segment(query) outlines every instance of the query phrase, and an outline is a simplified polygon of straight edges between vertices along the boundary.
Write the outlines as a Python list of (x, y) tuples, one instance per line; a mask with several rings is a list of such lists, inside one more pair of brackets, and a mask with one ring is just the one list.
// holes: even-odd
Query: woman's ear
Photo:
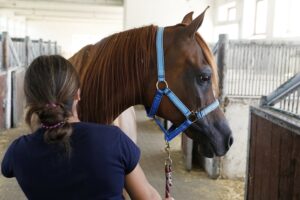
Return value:
[(80, 95), (80, 89), (78, 89), (75, 95), (74, 100), (80, 101), (81, 100)]

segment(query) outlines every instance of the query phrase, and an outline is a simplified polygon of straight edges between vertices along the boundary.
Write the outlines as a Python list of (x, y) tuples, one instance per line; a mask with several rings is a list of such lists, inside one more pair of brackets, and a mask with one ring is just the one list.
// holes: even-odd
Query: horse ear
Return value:
[(196, 18), (185, 28), (187, 28), (187, 32), (190, 37), (193, 37), (199, 28), (202, 24), (205, 14), (205, 13), (209, 7), (208, 5), (207, 8)]
[(185, 24), (189, 25), (192, 21), (193, 12), (189, 12), (191, 13), (186, 14), (183, 19), (182, 22), (184, 24)]

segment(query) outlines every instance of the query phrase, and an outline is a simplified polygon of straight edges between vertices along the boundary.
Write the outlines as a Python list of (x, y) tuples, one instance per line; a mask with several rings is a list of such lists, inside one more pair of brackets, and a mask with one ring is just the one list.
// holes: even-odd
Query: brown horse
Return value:
[[(89, 45), (83, 48), (72, 57), (70, 59), (80, 74), (82, 84), (81, 89), (82, 99), (79, 106), (79, 113), (81, 120), (85, 121), (108, 124), (112, 123), (115, 118), (127, 108), (134, 105), (141, 104), (147, 107), (151, 106), (156, 89), (157, 76), (156, 51), (155, 43), (157, 27), (152, 25), (114, 34), (100, 41), (94, 45)], [(206, 43), (197, 32), (203, 21), (205, 11), (192, 21), (192, 13), (187, 14), (181, 23), (174, 26), (165, 27), (164, 38), (165, 75), (168, 82), (169, 87), (190, 110), (199, 110), (214, 101), (217, 94), (218, 82), (217, 69), (211, 53)], [(213, 155), (222, 156), (227, 152), (233, 141), (230, 128), (220, 108), (217, 108), (203, 119), (198, 120), (189, 127), (185, 132), (191, 138), (197, 140), (202, 144), (204, 155), (211, 158)], [(170, 121), (176, 125), (180, 124), (186, 119), (171, 102), (168, 98), (163, 97), (157, 115)]]

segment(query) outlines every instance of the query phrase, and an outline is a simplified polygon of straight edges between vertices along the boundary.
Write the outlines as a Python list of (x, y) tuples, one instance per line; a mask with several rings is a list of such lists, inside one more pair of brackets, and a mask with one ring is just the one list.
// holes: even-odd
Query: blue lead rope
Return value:
[[(193, 123), (198, 120), (203, 118), (207, 115), (214, 110), (219, 107), (219, 103), (217, 99), (212, 103), (200, 111), (196, 112), (190, 111), (180, 100), (168, 87), (168, 85), (165, 79), (164, 60), (163, 41), (163, 37), (164, 27), (158, 27), (156, 38), (157, 63), (158, 81), (156, 85), (157, 89), (156, 93), (154, 97), (152, 105), (150, 109), (146, 109), (148, 117), (153, 118), (160, 128), (164, 133), (166, 142), (169, 142), (179, 134), (185, 130)], [(155, 117), (162, 99), (164, 95), (168, 97), (172, 102), (181, 112), (186, 118), (184, 122), (177, 127), (172, 125), (167, 131), (163, 126), (159, 120)], [(165, 88), (161, 89), (159, 87), (159, 83), (165, 83)]]

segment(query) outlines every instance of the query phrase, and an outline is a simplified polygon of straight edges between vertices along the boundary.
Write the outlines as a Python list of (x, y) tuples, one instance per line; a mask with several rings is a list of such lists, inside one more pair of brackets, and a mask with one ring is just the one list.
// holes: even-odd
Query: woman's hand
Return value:
[[(138, 200), (162, 200), (161, 196), (159, 194), (149, 183), (145, 176), (143, 171), (139, 165), (139, 163), (134, 170), (132, 172), (125, 176), (125, 187), (131, 199)], [(167, 199), (170, 200), (172, 199)]]

